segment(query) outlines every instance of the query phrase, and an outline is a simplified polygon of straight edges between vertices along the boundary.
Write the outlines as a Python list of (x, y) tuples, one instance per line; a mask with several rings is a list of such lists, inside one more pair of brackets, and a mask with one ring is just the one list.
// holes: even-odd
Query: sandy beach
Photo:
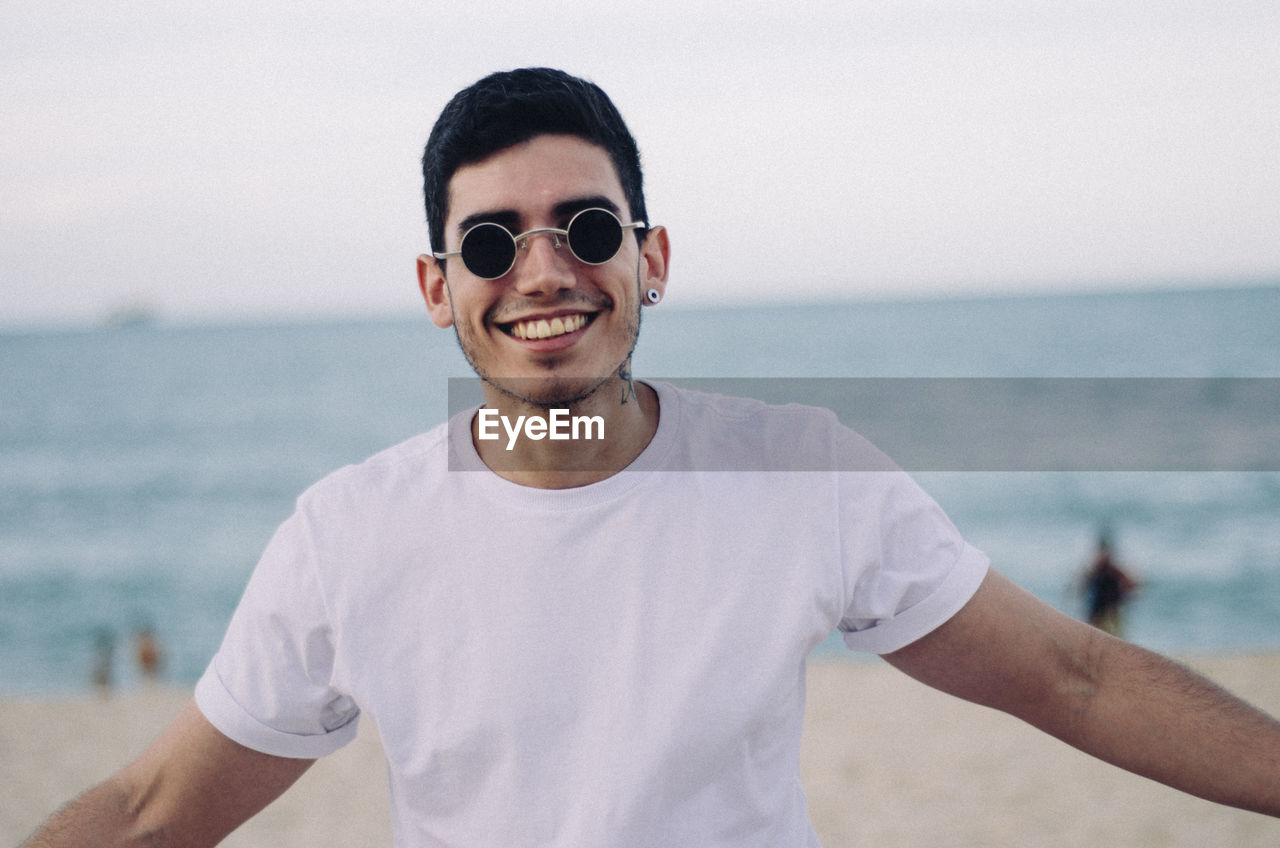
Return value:
[[(963, 703), (916, 684), (878, 661), (844, 662), (825, 660), (811, 664), (802, 772), (816, 829), (826, 847), (872, 845), (902, 848), (967, 848), (1109, 845), (1148, 848), (1222, 846), (1280, 846), (1280, 820), (1224, 808), (1168, 789), (1096, 761), (1001, 714)], [(4, 775), (0, 813), (0, 845), (15, 845), (56, 807), (140, 751), (190, 696), (181, 690), (127, 692), (105, 700), (94, 697), (0, 701), (0, 759)], [(313, 767), (285, 796), (222, 843), (233, 848), (343, 848), (390, 845), (384, 770), (375, 728), (366, 724), (356, 742)], [(1280, 715), (1280, 652), (1254, 655), (1184, 658), (1188, 664), (1273, 714)]]

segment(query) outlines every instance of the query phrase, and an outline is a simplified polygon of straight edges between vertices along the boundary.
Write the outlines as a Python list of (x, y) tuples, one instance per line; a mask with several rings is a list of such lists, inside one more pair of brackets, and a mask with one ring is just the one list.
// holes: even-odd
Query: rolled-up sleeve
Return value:
[(355, 737), (360, 711), (352, 699), (335, 687), (333, 634), (310, 543), (305, 512), (299, 511), (279, 528), (261, 558), (233, 616), (221, 646), (194, 690), (196, 701), (204, 716), (225, 735), (244, 746), (275, 756), (313, 758), (333, 752)]

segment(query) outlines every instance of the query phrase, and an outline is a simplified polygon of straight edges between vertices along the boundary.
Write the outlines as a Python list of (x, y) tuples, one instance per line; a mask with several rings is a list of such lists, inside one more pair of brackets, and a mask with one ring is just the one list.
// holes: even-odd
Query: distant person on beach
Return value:
[(114, 678), (115, 637), (109, 628), (102, 627), (97, 630), (94, 637), (93, 660), (91, 675), (91, 679), (94, 689), (102, 696), (108, 696), (112, 690)]
[(144, 680), (153, 682), (159, 679), (163, 665), (163, 654), (158, 637), (153, 627), (149, 625), (141, 625), (135, 629), (134, 636), (135, 659), (139, 670)]
[(1109, 538), (1104, 534), (1100, 539), (1094, 558), (1084, 576), (1084, 589), (1087, 606), (1086, 617), (1088, 623), (1114, 636), (1122, 637), (1124, 632), (1123, 609), (1137, 588), (1137, 582), (1115, 562)]
[[(945, 692), (1010, 713), (1106, 761), (1215, 801), (1280, 816), (1280, 724), (1179, 665), (1059, 613), (999, 575), (914, 482), (825, 410), (709, 395), (633, 377), (630, 363), (643, 309), (658, 308), (666, 294), (671, 247), (667, 231), (647, 217), (636, 144), (608, 96), (592, 83), (544, 68), (488, 76), (454, 96), (431, 131), (422, 162), (431, 252), (417, 258), (418, 282), (432, 323), (452, 330), (482, 384), (484, 405), (312, 486), (270, 542), (191, 703), (141, 757), (54, 815), (29, 846), (212, 845), (291, 786), (313, 761), (352, 740), (361, 715), (375, 722), (387, 756), (396, 846), (662, 846), (808, 848), (817, 845), (798, 774), (807, 654), (830, 634)], [(744, 249), (788, 253), (803, 273), (804, 251), (743, 223)], [(559, 412), (586, 421), (586, 436), (551, 438)], [(755, 214), (729, 205), (718, 214), (747, 221)], [(866, 693), (848, 692), (851, 717)]]

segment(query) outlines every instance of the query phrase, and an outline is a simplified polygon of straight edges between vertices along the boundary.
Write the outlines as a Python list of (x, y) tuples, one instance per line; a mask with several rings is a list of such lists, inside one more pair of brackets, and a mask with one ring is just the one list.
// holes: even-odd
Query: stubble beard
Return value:
[[(630, 385), (630, 361), (638, 340), (642, 311), (640, 297), (636, 297), (634, 311), (630, 316), (625, 330), (629, 337), (627, 352), (620, 362), (604, 375), (576, 378), (552, 376), (547, 377), (507, 378), (494, 374), (483, 367), (476, 352), (479, 347), (459, 322), (454, 323), (455, 337), (464, 356), (481, 381), (509, 399), (544, 410), (559, 409), (573, 409), (595, 395), (615, 378), (620, 377)], [(547, 371), (553, 371), (559, 362), (553, 358), (546, 363)], [(636, 286), (639, 290), (640, 278), (637, 272)]]

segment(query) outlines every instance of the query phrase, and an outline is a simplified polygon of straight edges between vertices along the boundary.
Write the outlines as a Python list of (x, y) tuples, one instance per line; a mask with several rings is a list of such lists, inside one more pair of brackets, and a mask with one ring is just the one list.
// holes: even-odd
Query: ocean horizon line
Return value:
[[(1219, 280), (1143, 281), (1132, 284), (1067, 282), (1022, 290), (1001, 286), (986, 288), (959, 287), (953, 291), (930, 289), (898, 293), (880, 289), (843, 295), (835, 293), (811, 293), (801, 298), (748, 295), (736, 300), (696, 297), (682, 301), (680, 291), (663, 303), (663, 310), (683, 312), (774, 310), (831, 307), (880, 307), (1067, 300), (1087, 298), (1230, 295), (1280, 291), (1280, 272), (1273, 276), (1231, 278)], [(0, 336), (18, 336), (110, 330), (126, 331), (191, 328), (398, 323), (420, 319), (429, 324), (429, 318), (421, 305), (400, 307), (388, 305), (359, 307), (345, 311), (339, 306), (316, 309), (277, 308), (174, 311), (140, 297), (137, 301), (124, 301), (88, 314), (0, 319)]]

